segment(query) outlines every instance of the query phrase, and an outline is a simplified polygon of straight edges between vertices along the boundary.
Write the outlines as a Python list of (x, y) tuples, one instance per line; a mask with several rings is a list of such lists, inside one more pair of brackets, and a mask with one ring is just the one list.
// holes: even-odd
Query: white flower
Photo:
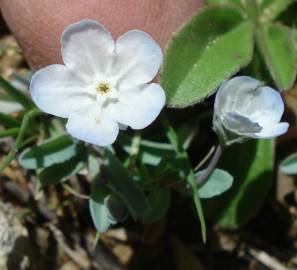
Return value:
[(238, 77), (235, 77), (224, 83), (219, 89), (216, 95), (214, 109), (214, 114), (213, 123), (214, 129), (225, 143), (229, 142), (235, 134), (245, 137), (256, 138), (272, 138), (280, 135), (286, 132), (289, 125), (285, 122), (280, 122), (284, 109), (284, 103), (279, 93), (275, 90), (266, 86), (262, 86), (258, 80), (245, 76)]
[(39, 108), (47, 113), (68, 119), (66, 126), (67, 131), (74, 137), (95, 145), (106, 146), (114, 142), (120, 129), (124, 129), (128, 126), (134, 129), (141, 129), (152, 123), (165, 105), (165, 94), (161, 86), (155, 83), (148, 84), (157, 74), (162, 62), (162, 51), (156, 42), (146, 33), (136, 30), (129, 31), (114, 41), (107, 29), (98, 22), (90, 20), (84, 20), (66, 27), (61, 38), (63, 65), (56, 64), (43, 68), (34, 74), (30, 86), (31, 96)]

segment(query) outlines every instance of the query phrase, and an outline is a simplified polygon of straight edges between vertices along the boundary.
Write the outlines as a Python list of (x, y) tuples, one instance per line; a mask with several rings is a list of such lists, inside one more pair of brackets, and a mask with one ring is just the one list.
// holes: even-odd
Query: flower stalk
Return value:
[(221, 144), (220, 143), (217, 147), (212, 159), (207, 167), (204, 171), (202, 175), (199, 177), (198, 177), (196, 181), (199, 186), (203, 184), (205, 182), (215, 169), (222, 155), (224, 148), (225, 147)]

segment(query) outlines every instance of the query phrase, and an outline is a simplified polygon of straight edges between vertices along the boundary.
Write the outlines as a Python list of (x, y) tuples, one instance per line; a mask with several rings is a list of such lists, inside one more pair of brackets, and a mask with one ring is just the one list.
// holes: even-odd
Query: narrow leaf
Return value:
[(184, 149), (182, 144), (179, 140), (177, 134), (172, 127), (171, 127), (166, 119), (163, 121), (167, 131), (167, 137), (170, 142), (174, 148), (176, 153), (176, 162), (180, 170), (180, 176), (186, 180), (190, 187), (192, 192), (192, 196), (200, 223), (201, 227), (201, 233), (203, 242), (206, 242), (206, 225), (202, 206), (199, 193), (197, 186), (196, 181), (187, 152)]
[(260, 21), (263, 23), (268, 23), (273, 21), (274, 20), (291, 5), (294, 1), (295, 0), (263, 0), (265, 1), (261, 1), (261, 5), (260, 6), (262, 11), (260, 17)]
[(12, 128), (8, 129), (5, 130), (1, 131), (0, 132), (0, 138), (2, 138), (16, 136), (19, 134), (20, 130), (20, 128)]
[(0, 123), (4, 126), (8, 128), (15, 127), (16, 127), (20, 126), (21, 122), (17, 120), (11, 116), (7, 114), (3, 113), (0, 112)]
[(130, 176), (127, 170), (120, 161), (109, 149), (104, 149), (103, 155), (105, 158), (105, 164), (104, 168), (107, 176), (108, 176), (108, 184), (111, 188), (125, 203), (131, 214), (135, 217), (142, 217), (148, 210), (150, 206), (147, 199), (145, 195), (133, 180)]
[(294, 35), (293, 30), (283, 25), (277, 24), (272, 25), (265, 25), (258, 28), (257, 35), (257, 42), (258, 46), (273, 79), (277, 86), (281, 90), (289, 90), (294, 83), (296, 78), (297, 64), (297, 52), (294, 46)]
[(68, 135), (64, 134), (47, 140), (38, 145), (31, 148), (27, 149), (20, 155), (19, 160), (20, 164), (24, 167), (28, 169), (32, 169), (43, 168), (51, 166), (55, 164), (61, 163), (72, 158), (78, 154), (84, 151), (84, 145), (80, 143), (74, 143), (72, 139)]
[(43, 187), (50, 185), (59, 184), (64, 182), (77, 173), (83, 169), (85, 164), (84, 163), (81, 158), (82, 157), (76, 157), (61, 163), (52, 165), (52, 166), (45, 168), (39, 173), (38, 177), (40, 182)]
[(18, 102), (24, 106), (24, 108), (29, 109), (31, 109), (35, 107), (35, 106), (31, 99), (23, 93), (17, 89), (10, 83), (4, 79), (0, 76), (0, 86), (6, 93), (8, 95), (14, 100)]
[(153, 223), (158, 221), (165, 216), (170, 204), (170, 196), (171, 194), (169, 189), (162, 188), (157, 186), (150, 193), (148, 199), (150, 203), (151, 207), (151, 209), (145, 214), (143, 218), (144, 222), (149, 223)]

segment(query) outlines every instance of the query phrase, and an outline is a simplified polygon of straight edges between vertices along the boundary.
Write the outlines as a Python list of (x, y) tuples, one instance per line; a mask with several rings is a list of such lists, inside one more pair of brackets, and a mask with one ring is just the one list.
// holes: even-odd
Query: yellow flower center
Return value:
[(111, 89), (111, 87), (109, 83), (107, 83), (103, 82), (99, 84), (96, 88), (96, 89), (99, 93), (104, 94), (108, 93)]

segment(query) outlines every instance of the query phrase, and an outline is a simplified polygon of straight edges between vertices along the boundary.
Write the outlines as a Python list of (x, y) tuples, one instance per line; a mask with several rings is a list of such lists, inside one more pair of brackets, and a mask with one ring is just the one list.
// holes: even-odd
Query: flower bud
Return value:
[(289, 125), (285, 122), (280, 122), (284, 109), (284, 104), (280, 94), (275, 90), (269, 87), (261, 85), (259, 81), (253, 78), (245, 76), (239, 76), (226, 81), (219, 89), (216, 95), (214, 109), (213, 128), (218, 135), (221, 142), (226, 145), (241, 141), (246, 138), (262, 138), (267, 139), (276, 137), (283, 134), (287, 131)]

